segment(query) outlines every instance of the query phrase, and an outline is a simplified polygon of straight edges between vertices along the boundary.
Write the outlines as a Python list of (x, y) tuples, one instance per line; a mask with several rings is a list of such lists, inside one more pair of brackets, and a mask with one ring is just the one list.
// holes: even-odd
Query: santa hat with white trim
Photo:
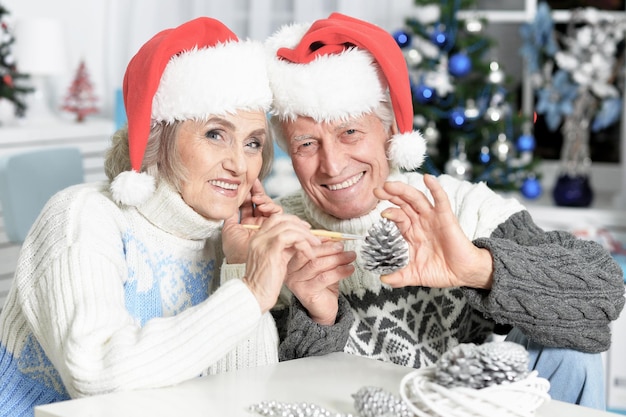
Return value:
[(155, 189), (154, 178), (140, 171), (152, 123), (180, 121), (192, 119), (203, 120), (212, 115), (232, 113), (238, 110), (251, 111), (269, 111), (272, 97), (266, 70), (266, 55), (262, 43), (249, 40), (240, 41), (236, 35), (222, 23), (212, 18), (202, 17), (187, 22), (177, 27), (161, 31), (143, 45), (129, 63), (124, 77), (123, 94), (128, 123), (128, 136), (131, 171), (125, 171), (116, 176), (111, 185), (114, 200), (121, 204), (138, 205), (147, 200)]
[(399, 132), (392, 137), (387, 155), (392, 165), (408, 170), (418, 169), (423, 162), (427, 144), (421, 134), (413, 129), (413, 106), (409, 75), (404, 55), (391, 34), (376, 25), (334, 12), (328, 18), (318, 20), (311, 24), (294, 24), (285, 26), (266, 41), (266, 47), (270, 53), (269, 68), (270, 83), (274, 96), (271, 114), (281, 120), (293, 120), (298, 116), (308, 116), (319, 122), (344, 120), (371, 112), (386, 98), (388, 91)]

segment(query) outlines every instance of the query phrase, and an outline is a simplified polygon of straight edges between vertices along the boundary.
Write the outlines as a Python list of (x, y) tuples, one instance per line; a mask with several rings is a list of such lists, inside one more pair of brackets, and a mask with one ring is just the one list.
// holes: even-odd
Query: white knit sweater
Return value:
[(52, 198), (42, 212), (23, 245), (13, 285), (0, 317), (0, 416), (32, 415), (33, 405), (114, 391), (167, 386), (202, 375), (277, 362), (278, 335), (270, 313), (262, 315), (258, 303), (248, 288), (237, 278), (244, 266), (224, 268), (233, 276), (221, 276), (222, 285), (210, 295), (210, 288), (217, 287), (222, 261), (219, 233), (222, 224), (208, 221), (196, 213), (168, 186), (160, 185), (152, 199), (139, 208), (119, 207), (111, 200), (107, 184), (85, 184), (66, 189)]

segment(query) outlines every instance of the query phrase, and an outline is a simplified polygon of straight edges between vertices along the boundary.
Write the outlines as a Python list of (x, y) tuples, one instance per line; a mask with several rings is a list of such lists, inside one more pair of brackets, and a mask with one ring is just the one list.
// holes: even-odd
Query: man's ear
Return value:
[(390, 137), (395, 135), (400, 132), (399, 131), (395, 118), (394, 119), (394, 120), (390, 127)]

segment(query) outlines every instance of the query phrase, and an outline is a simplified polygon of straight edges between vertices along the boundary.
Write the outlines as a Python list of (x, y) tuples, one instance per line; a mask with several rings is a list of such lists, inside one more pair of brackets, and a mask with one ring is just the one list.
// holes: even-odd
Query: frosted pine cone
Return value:
[(465, 387), (479, 389), (494, 385), (522, 380), (528, 376), (528, 353), (521, 345), (511, 342), (491, 342), (480, 345), (470, 344), (461, 344), (449, 350), (443, 354), (436, 364), (435, 381), (439, 384), (446, 387)]
[(352, 395), (354, 399), (355, 408), (359, 417), (413, 417), (413, 413), (409, 410), (407, 406), (400, 398), (377, 387), (366, 386), (361, 388), (357, 393)]
[(365, 263), (364, 268), (382, 275), (391, 273), (408, 265), (408, 244), (404, 239), (395, 223), (387, 219), (383, 218), (381, 221), (373, 225), (368, 231), (368, 235), (362, 248), (361, 253)]

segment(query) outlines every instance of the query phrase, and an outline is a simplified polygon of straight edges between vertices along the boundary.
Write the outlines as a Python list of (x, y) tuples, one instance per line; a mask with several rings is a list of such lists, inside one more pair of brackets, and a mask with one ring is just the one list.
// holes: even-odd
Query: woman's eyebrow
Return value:
[(215, 116), (208, 119), (207, 119), (206, 123), (211, 123), (220, 124), (230, 129), (235, 129), (235, 124), (225, 119), (220, 117)]
[(261, 129), (256, 129), (248, 133), (247, 137), (256, 137), (263, 136), (263, 137), (267, 136), (267, 130), (263, 128), (259, 128)]

